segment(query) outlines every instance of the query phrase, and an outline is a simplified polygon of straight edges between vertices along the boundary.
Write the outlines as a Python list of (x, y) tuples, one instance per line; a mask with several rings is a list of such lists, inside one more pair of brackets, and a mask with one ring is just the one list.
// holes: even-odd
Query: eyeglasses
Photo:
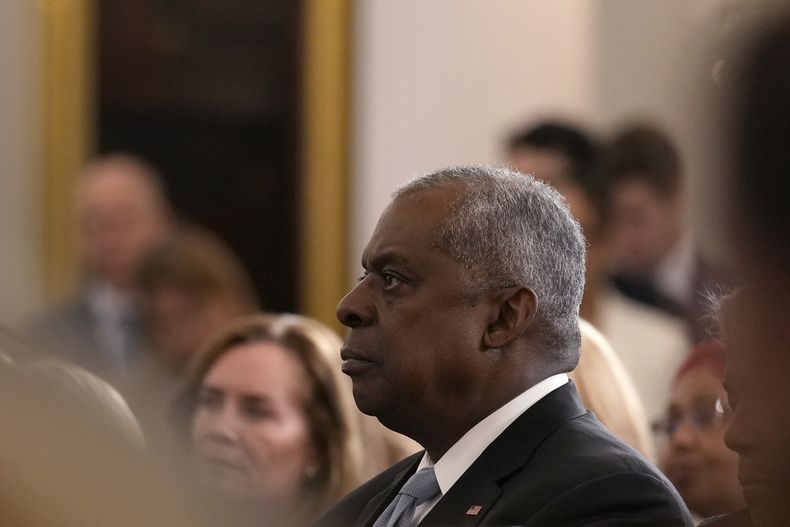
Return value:
[(705, 431), (709, 431), (716, 428), (726, 421), (729, 417), (730, 411), (722, 401), (721, 399), (717, 399), (708, 403), (698, 404), (684, 412), (672, 412), (652, 425), (654, 432), (663, 436), (668, 439), (673, 437), (684, 423), (688, 422), (694, 430), (700, 432)]

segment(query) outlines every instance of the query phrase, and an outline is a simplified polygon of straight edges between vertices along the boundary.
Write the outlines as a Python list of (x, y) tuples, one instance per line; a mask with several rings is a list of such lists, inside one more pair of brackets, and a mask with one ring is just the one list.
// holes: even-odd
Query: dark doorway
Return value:
[(265, 308), (275, 311), (298, 311), (299, 213), (298, 150), (301, 2), (293, 0), (101, 0), (98, 4), (98, 140), (100, 152), (122, 150), (144, 156), (162, 170), (173, 204), (186, 219), (209, 228), (225, 239), (238, 254), (252, 277)]

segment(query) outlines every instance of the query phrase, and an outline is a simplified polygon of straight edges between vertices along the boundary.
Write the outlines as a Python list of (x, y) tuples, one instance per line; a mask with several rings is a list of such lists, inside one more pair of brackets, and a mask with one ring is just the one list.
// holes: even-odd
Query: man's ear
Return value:
[(520, 337), (533, 322), (538, 308), (538, 299), (534, 292), (529, 288), (521, 286), (514, 286), (497, 291), (494, 303), (493, 321), (487, 327), (483, 337), (483, 343), (486, 349), (500, 348)]

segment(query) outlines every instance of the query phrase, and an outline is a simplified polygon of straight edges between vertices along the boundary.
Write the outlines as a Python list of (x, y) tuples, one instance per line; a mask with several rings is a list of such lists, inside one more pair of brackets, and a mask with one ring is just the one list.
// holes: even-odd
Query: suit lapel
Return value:
[(435, 526), (477, 526), (501, 494), (501, 488), (491, 477), (482, 465), (475, 463), (464, 474), (449, 491), (439, 501), (420, 523), (420, 527)]
[(526, 465), (536, 448), (552, 433), (569, 420), (585, 414), (586, 410), (581, 403), (574, 385), (571, 381), (547, 395), (518, 418), (486, 449), (420, 523), (420, 527), (455, 525), (468, 526), (478, 525), (491, 510), (503, 491), (502, 487), (511, 475)]
[(525, 412), (498, 437), (484, 452), (477, 461), (486, 464), (491, 474), (498, 480), (502, 480), (525, 465), (537, 447), (549, 436), (569, 420), (585, 415), (587, 411), (581, 402), (573, 381), (569, 382), (551, 392)]
[(422, 458), (423, 452), (413, 456), (413, 461), (394, 475), (392, 481), (389, 486), (371, 498), (370, 500), (359, 516), (357, 521), (355, 527), (371, 526), (395, 497), (405, 483), (415, 472)]

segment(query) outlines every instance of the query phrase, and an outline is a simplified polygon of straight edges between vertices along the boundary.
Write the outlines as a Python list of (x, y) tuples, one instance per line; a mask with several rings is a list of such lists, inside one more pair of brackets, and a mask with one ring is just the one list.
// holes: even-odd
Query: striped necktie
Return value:
[(375, 522), (373, 527), (410, 527), (414, 514), (416, 506), (428, 501), (441, 492), (432, 466), (420, 470), (410, 477), (394, 499)]

